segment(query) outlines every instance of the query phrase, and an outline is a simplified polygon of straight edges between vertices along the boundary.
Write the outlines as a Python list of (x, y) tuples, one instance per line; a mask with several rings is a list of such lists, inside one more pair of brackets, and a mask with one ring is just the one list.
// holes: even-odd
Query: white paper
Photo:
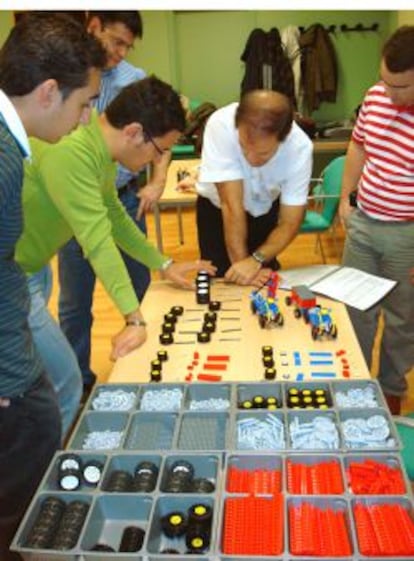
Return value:
[(289, 289), (293, 286), (302, 285), (310, 286), (317, 281), (339, 269), (339, 265), (316, 265), (312, 266), (303, 267), (280, 271), (281, 279), (280, 287)]
[(317, 265), (315, 266), (293, 269), (281, 272), (282, 280), (281, 287), (286, 288), (297, 285), (304, 284), (316, 292), (342, 302), (348, 305), (363, 311), (368, 309), (379, 301), (396, 285), (396, 281), (363, 272), (357, 269), (349, 267), (341, 267), (333, 265)]

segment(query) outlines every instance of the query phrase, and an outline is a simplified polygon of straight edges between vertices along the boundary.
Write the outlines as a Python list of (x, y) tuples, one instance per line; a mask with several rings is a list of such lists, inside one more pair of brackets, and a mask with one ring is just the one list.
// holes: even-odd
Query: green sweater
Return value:
[(31, 274), (42, 268), (71, 237), (75, 236), (98, 277), (122, 314), (130, 313), (139, 305), (119, 248), (152, 269), (160, 268), (166, 259), (145, 237), (128, 215), (118, 198), (115, 187), (116, 163), (112, 161), (99, 126), (98, 116), (94, 111), (89, 126), (82, 126), (54, 146), (33, 139), (31, 143), (33, 154), (32, 164), (26, 167), (23, 194), (24, 229), (17, 245), (16, 258), (25, 272)]

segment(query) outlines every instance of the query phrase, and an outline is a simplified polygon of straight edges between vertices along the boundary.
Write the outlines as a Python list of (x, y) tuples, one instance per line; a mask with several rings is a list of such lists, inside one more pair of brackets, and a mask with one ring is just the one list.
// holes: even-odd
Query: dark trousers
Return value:
[[(201, 258), (211, 261), (217, 268), (217, 277), (223, 277), (231, 264), (226, 248), (223, 225), (222, 212), (205, 197), (198, 196), (196, 206), (196, 211), (198, 235), (198, 240)], [(276, 200), (267, 214), (258, 217), (254, 217), (246, 212), (247, 226), (247, 244), (249, 253), (255, 251), (267, 238), (277, 224), (279, 208), (279, 201)], [(275, 270), (281, 268), (278, 262), (275, 258), (265, 265)]]
[(56, 450), (60, 447), (61, 437), (60, 415), (54, 391), (45, 374), (42, 374), (24, 395), (12, 399), (9, 407), (0, 407), (0, 561), (13, 561), (21, 558), (16, 554), (9, 553), (9, 546), (27, 507)]

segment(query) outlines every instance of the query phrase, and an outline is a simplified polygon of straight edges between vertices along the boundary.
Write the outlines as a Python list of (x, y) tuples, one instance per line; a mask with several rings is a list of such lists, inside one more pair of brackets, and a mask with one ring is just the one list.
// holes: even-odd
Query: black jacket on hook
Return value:
[(289, 61), (284, 52), (279, 32), (276, 28), (272, 28), (269, 32), (256, 28), (250, 33), (243, 52), (240, 59), (245, 63), (245, 73), (241, 85), (241, 92), (242, 94), (255, 89), (262, 89), (270, 86), (264, 83), (264, 76), (268, 72), (271, 84), (271, 89), (282, 93), (286, 95), (295, 103), (294, 90), (294, 81), (293, 72)]
[(321, 102), (325, 101), (332, 102), (336, 102), (337, 85), (338, 81), (337, 72), (337, 64), (335, 50), (329, 34), (321, 24), (314, 24), (301, 35), (299, 42), (302, 52), (302, 80), (305, 102), (308, 111), (311, 112), (319, 108)]

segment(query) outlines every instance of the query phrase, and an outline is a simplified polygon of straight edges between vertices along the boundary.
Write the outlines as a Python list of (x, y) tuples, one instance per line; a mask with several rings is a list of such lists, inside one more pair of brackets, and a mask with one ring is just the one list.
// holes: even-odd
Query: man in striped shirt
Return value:
[(74, 128), (80, 120), (88, 121), (91, 100), (98, 93), (101, 69), (104, 65), (106, 56), (100, 44), (85, 32), (79, 24), (67, 17), (45, 16), (33, 18), (28, 16), (22, 19), (13, 29), (0, 52), (0, 560), (5, 561), (20, 558), (8, 551), (11, 538), (53, 454), (60, 444), (60, 417), (53, 389), (47, 379), (40, 359), (35, 350), (28, 325), (29, 299), (25, 275), (14, 259), (15, 245), (22, 231), (22, 202), (23, 160), (30, 157), (29, 134), (53, 143)]
[[(381, 385), (392, 413), (399, 414), (402, 398), (407, 389), (406, 374), (414, 364), (414, 26), (405, 26), (400, 28), (391, 36), (383, 47), (380, 72), (381, 80), (367, 92), (356, 122), (346, 159), (340, 207), (340, 217), (347, 230), (343, 264), (398, 281), (397, 287), (376, 306), (366, 312), (348, 309), (367, 363), (371, 365), (374, 340), (377, 331), (379, 316), (382, 311), (384, 326), (381, 343), (378, 379)], [(349, 194), (357, 188), (357, 209), (353, 210), (349, 203)]]

